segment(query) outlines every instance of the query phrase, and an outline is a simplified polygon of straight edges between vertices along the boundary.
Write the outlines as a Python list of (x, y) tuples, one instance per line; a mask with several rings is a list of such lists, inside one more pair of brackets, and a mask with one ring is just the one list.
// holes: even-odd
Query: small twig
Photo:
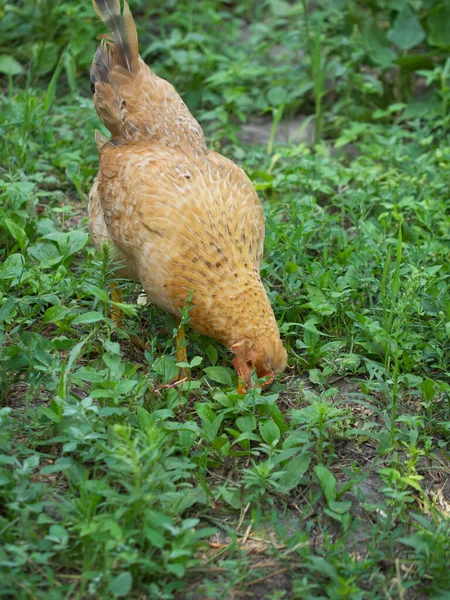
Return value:
[(277, 575), (290, 571), (286, 568), (283, 568), (271, 573), (254, 580), (247, 584), (246, 583), (247, 587), (250, 587)]
[(181, 379), (174, 382), (170, 384), (166, 384), (162, 386), (162, 388), (167, 389), (172, 388), (176, 386), (181, 383), (185, 383), (183, 382), (187, 381), (188, 377), (185, 377)]
[(270, 540), (261, 538), (251, 535), (249, 539), (251, 540), (249, 541), (253, 541), (269, 545), (279, 550), (285, 547), (287, 545), (284, 543), (277, 544)]
[(225, 548), (229, 546), (231, 544), (224, 544), (213, 542), (209, 542), (208, 540), (207, 544), (209, 547), (219, 549)]
[(299, 542), (299, 543), (295, 545), (291, 548), (282, 553), (282, 556), (285, 557), (289, 555), (290, 553), (294, 552), (299, 548), (303, 547), (307, 547), (309, 544), (309, 542)]
[(251, 569), (258, 569), (274, 567), (279, 567), (281, 562), (277, 561), (264, 561), (266, 562), (261, 562), (255, 563), (251, 565)]
[(244, 520), (246, 514), (250, 506), (250, 503), (248, 503), (245, 507), (241, 514), (241, 515), (240, 519), (236, 528), (236, 533), (238, 532)]
[(244, 545), (246, 543), (251, 531), (252, 527), (251, 523), (247, 528), (246, 532), (245, 533), (241, 543)]
[(395, 568), (397, 577), (395, 578), (397, 583), (397, 587), (400, 599), (404, 600), (405, 595), (403, 586), (402, 585), (402, 577), (400, 571), (400, 563), (399, 559), (396, 559), (395, 564)]
[(207, 567), (203, 568), (199, 567), (197, 568), (189, 568), (189, 572), (209, 573), (210, 572), (226, 572), (230, 569), (228, 569), (224, 567)]

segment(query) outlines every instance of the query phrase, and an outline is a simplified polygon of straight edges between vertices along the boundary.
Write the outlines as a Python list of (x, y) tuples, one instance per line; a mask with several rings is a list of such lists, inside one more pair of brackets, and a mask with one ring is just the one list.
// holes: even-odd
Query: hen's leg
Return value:
[(184, 328), (183, 326), (180, 326), (178, 330), (177, 334), (175, 338), (176, 358), (177, 362), (187, 362), (186, 343)]
[[(113, 303), (123, 303), (123, 297), (121, 289), (116, 282), (112, 281), (110, 284), (111, 292), (111, 299)], [(118, 307), (113, 305), (111, 309), (111, 317), (114, 327), (121, 328), (124, 314)]]
[[(175, 347), (176, 351), (175, 355), (177, 363), (182, 362), (186, 363), (188, 362), (186, 350), (186, 341), (184, 327), (180, 326), (178, 330), (177, 334), (175, 338)], [(184, 368), (180, 368), (179, 373), (179, 379), (188, 378), (190, 379), (190, 369)]]

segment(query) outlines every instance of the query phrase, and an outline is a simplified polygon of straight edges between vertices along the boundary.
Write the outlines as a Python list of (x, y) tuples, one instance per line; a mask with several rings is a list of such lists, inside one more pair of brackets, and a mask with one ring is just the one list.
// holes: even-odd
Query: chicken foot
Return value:
[(114, 327), (121, 328), (124, 315), (123, 311), (118, 307), (113, 304), (116, 303), (123, 303), (123, 295), (121, 289), (116, 282), (112, 281), (110, 284), (111, 294), (111, 298), (113, 305), (111, 311), (111, 317)]
[[(176, 348), (175, 357), (177, 363), (182, 362), (187, 363), (188, 361), (186, 349), (186, 344), (185, 331), (182, 325), (179, 328), (175, 338), (175, 350)], [(179, 374), (178, 378), (180, 379), (186, 378), (190, 379), (190, 369), (185, 368), (181, 367), (179, 370)]]

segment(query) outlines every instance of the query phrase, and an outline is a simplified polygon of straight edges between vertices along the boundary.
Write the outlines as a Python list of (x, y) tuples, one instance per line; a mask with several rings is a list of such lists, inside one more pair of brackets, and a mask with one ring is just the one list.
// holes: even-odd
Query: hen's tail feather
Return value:
[(107, 47), (106, 43), (102, 42), (98, 47), (95, 53), (91, 67), (90, 76), (91, 83), (95, 84), (97, 81), (108, 82), (108, 74), (114, 63), (113, 55), (111, 49)]
[[(138, 39), (135, 24), (126, 0), (124, 0), (122, 15), (121, 12), (120, 0), (92, 0), (94, 9), (97, 14), (110, 30), (110, 36), (108, 36), (115, 46), (113, 52), (116, 62), (125, 68), (131, 73), (136, 73), (139, 69), (138, 46)], [(108, 67), (107, 63), (103, 65), (99, 64), (99, 73), (102, 75), (107, 73)], [(97, 50), (96, 58), (106, 63), (104, 59), (104, 52), (99, 53)]]

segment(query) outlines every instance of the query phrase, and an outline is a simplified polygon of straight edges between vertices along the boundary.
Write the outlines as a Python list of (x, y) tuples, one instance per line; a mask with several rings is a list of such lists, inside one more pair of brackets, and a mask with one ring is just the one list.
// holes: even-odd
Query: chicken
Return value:
[(240, 168), (223, 156), (208, 149), (202, 129), (171, 84), (155, 75), (139, 56), (136, 28), (126, 0), (121, 12), (120, 0), (93, 0), (94, 9), (110, 31), (96, 51), (91, 68), (91, 88), (97, 113), (112, 135), (109, 142), (98, 135), (96, 139), (99, 147), (99, 171), (90, 193), (89, 216), (91, 239), (99, 250), (106, 241), (115, 247), (118, 258), (124, 266), (121, 275), (141, 283), (149, 299), (158, 306), (178, 317), (191, 293), (190, 327), (218, 341), (234, 353), (233, 365), (241, 381), (249, 385), (253, 368), (258, 378), (268, 377), (270, 381), (287, 366), (287, 354), (281, 340), (278, 326), (259, 274), (264, 244), (264, 212), (250, 180)]

